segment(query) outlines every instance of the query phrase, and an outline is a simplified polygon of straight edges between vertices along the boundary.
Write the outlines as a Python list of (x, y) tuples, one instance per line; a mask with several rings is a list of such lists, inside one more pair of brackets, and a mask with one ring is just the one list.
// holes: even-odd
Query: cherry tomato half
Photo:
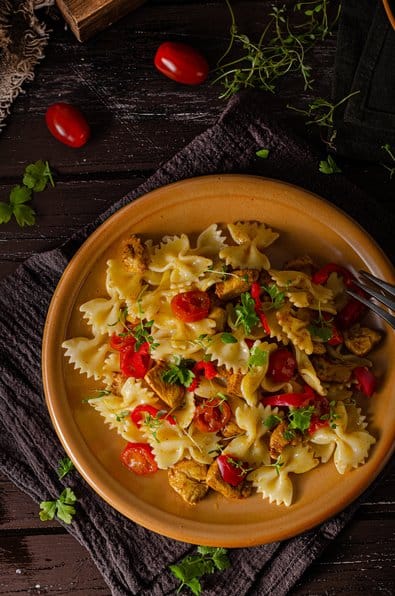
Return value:
[(128, 443), (120, 455), (121, 462), (131, 471), (138, 475), (144, 475), (156, 472), (158, 469), (151, 447), (145, 443)]
[(90, 128), (88, 123), (81, 111), (76, 107), (68, 103), (60, 102), (52, 105), (47, 109), (45, 116), (47, 126), (52, 135), (59, 141), (74, 148), (80, 147), (86, 144), (90, 136)]
[(155, 55), (154, 62), (156, 68), (163, 74), (169, 78), (183, 84), (192, 85), (196, 85), (201, 83), (208, 77), (209, 66), (204, 56), (192, 47), (183, 43), (175, 42), (164, 42), (159, 47)]
[(175, 295), (171, 301), (171, 308), (175, 316), (183, 322), (193, 322), (201, 320), (207, 317), (210, 310), (211, 303), (208, 295), (206, 292), (198, 290), (190, 290), (192, 291), (183, 292)]
[(211, 400), (205, 400), (196, 408), (194, 416), (194, 423), (200, 432), (216, 432), (224, 428), (229, 421), (232, 413), (229, 404), (216, 398)]
[(280, 348), (270, 354), (269, 360), (268, 375), (276, 382), (287, 382), (292, 378), (295, 372), (296, 365), (296, 361), (292, 353), (285, 348)]
[(113, 334), (110, 338), (109, 343), (111, 348), (118, 351), (121, 351), (126, 348), (133, 347), (136, 343), (136, 338), (132, 335), (119, 335)]
[(232, 486), (236, 487), (242, 483), (247, 473), (247, 467), (245, 463), (238, 459), (226, 454), (221, 454), (217, 459), (218, 467), (223, 480)]
[(145, 342), (140, 347), (138, 351), (135, 351), (134, 346), (125, 347), (120, 353), (120, 368), (124, 376), (129, 377), (133, 377), (139, 379), (144, 377), (148, 370), (150, 364), (149, 343)]
[(175, 419), (170, 415), (166, 412), (162, 411), (155, 407), (148, 404), (140, 404), (133, 409), (130, 413), (130, 417), (133, 423), (139, 428), (146, 418), (147, 416), (151, 416), (153, 418), (159, 418), (159, 420), (164, 420), (168, 421), (171, 425), (175, 425), (176, 423)]

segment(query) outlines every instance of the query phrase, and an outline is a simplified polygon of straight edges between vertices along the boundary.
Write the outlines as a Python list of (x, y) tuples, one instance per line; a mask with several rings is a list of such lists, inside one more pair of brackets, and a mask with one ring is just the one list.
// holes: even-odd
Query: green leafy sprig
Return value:
[(236, 305), (235, 310), (237, 317), (235, 324), (238, 326), (242, 325), (246, 334), (249, 335), (254, 327), (259, 323), (259, 318), (255, 311), (255, 303), (250, 293), (246, 292), (241, 295), (241, 299), (240, 304)]
[(328, 155), (326, 160), (321, 160), (319, 164), (319, 171), (324, 174), (328, 174), (326, 175), (332, 174), (341, 173), (342, 171), (340, 167), (337, 164), (334, 159), (331, 155)]
[(63, 479), (68, 473), (75, 469), (73, 462), (67, 457), (63, 458), (59, 462), (57, 470), (58, 477), (59, 479)]
[(27, 204), (32, 198), (32, 191), (37, 192), (43, 191), (49, 182), (54, 187), (53, 176), (47, 161), (38, 160), (38, 161), (27, 166), (24, 173), (22, 185), (16, 185), (11, 189), (8, 202), (0, 202), (0, 223), (8, 223), (13, 215), (20, 227), (35, 225), (35, 211)]
[(190, 367), (195, 363), (193, 360), (188, 359), (184, 359), (179, 356), (176, 356), (173, 363), (170, 363), (167, 369), (162, 373), (162, 379), (169, 384), (173, 384), (182, 385), (186, 387), (189, 387), (195, 377), (195, 375)]
[(69, 488), (65, 488), (57, 499), (52, 501), (44, 501), (40, 503), (40, 510), (39, 514), (41, 521), (54, 520), (55, 515), (66, 524), (70, 524), (74, 515), (76, 512), (74, 505), (77, 500), (77, 498), (73, 491)]
[(169, 568), (173, 574), (181, 583), (177, 591), (178, 593), (184, 586), (188, 587), (195, 596), (200, 596), (202, 589), (200, 579), (206, 575), (212, 574), (217, 571), (222, 571), (226, 569), (231, 565), (227, 555), (227, 550), (223, 548), (199, 546), (197, 549), (198, 555), (190, 555), (184, 558), (181, 562), (176, 565), (171, 565)]
[(268, 350), (261, 350), (258, 345), (251, 348), (250, 353), (247, 364), (249, 369), (257, 367), (262, 367), (267, 363), (268, 359)]
[[(218, 62), (217, 76), (213, 83), (221, 83), (225, 89), (219, 97), (226, 99), (243, 89), (254, 88), (274, 92), (279, 79), (289, 73), (297, 73), (301, 77), (305, 89), (310, 88), (312, 84), (312, 77), (311, 68), (306, 61), (306, 55), (319, 40), (324, 40), (330, 33), (339, 16), (340, 8), (331, 23), (328, 14), (329, 0), (314, 0), (307, 2), (299, 2), (294, 5), (294, 10), (298, 15), (299, 24), (292, 26), (289, 21), (289, 15), (285, 6), (280, 8), (273, 4), (269, 15), (271, 19), (257, 41), (253, 41), (246, 35), (239, 31), (230, 1), (226, 0), (231, 19), (230, 36), (228, 47)], [(236, 58), (228, 59), (234, 50), (239, 53)]]

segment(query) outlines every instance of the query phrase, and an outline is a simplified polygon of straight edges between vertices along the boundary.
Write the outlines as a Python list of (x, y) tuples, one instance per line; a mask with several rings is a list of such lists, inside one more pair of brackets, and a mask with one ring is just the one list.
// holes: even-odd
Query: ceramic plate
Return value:
[[(92, 234), (69, 264), (55, 292), (48, 314), (43, 343), (43, 377), (47, 403), (54, 426), (66, 451), (90, 486), (118, 511), (138, 523), (161, 534), (190, 543), (229, 547), (250, 546), (288, 538), (312, 527), (335, 514), (351, 502), (372, 482), (389, 458), (395, 434), (395, 367), (391, 366), (395, 352), (395, 333), (384, 327), (385, 339), (374, 355), (375, 369), (381, 380), (377, 394), (364, 405), (369, 421), (369, 430), (377, 439), (366, 464), (342, 476), (337, 473), (332, 463), (321, 465), (306, 474), (294, 476), (294, 503), (289, 507), (271, 504), (259, 494), (240, 501), (229, 501), (213, 492), (196, 506), (189, 506), (169, 487), (166, 472), (159, 472), (151, 477), (138, 477), (122, 466), (118, 457), (126, 441), (106, 427), (101, 416), (92, 408), (81, 402), (81, 397), (98, 388), (95, 383), (76, 372), (66, 360), (61, 345), (64, 339), (89, 333), (77, 308), (86, 300), (105, 295), (104, 276), (106, 260), (113, 255), (120, 241), (133, 232), (157, 240), (165, 234), (198, 233), (210, 224), (252, 220), (261, 221), (280, 232), (280, 238), (273, 246), (270, 256), (273, 265), (300, 254), (309, 254), (320, 263), (335, 261), (357, 270), (362, 268), (393, 283), (395, 279), (394, 271), (385, 256), (366, 232), (347, 216), (323, 200), (304, 190), (282, 182), (250, 176), (218, 175), (185, 180), (156, 190), (121, 209)], [(379, 320), (374, 320), (375, 327), (383, 328)]]

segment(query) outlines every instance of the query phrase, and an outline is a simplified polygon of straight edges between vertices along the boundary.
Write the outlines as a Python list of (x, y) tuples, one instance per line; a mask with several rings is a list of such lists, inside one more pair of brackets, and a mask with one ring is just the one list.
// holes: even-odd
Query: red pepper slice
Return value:
[(377, 380), (374, 375), (367, 367), (363, 366), (364, 367), (357, 367), (353, 370), (353, 374), (357, 382), (357, 387), (362, 393), (368, 397), (371, 397), (375, 391), (377, 386)]
[(246, 464), (237, 458), (230, 456), (231, 455), (222, 454), (216, 459), (220, 473), (224, 481), (232, 486), (236, 487), (240, 485), (243, 481), (245, 477), (248, 472)]
[(192, 291), (182, 292), (174, 296), (171, 301), (171, 308), (176, 318), (184, 322), (193, 322), (201, 320), (207, 317), (211, 306), (210, 298), (206, 292), (198, 290), (190, 290)]
[(200, 373), (203, 373), (204, 378), (210, 380), (216, 377), (218, 374), (216, 366), (212, 362), (203, 360), (195, 363), (191, 371), (196, 375), (192, 382), (190, 386), (188, 387), (188, 391), (195, 391), (199, 385), (199, 379)]
[(139, 429), (147, 416), (148, 415), (154, 418), (159, 418), (161, 420), (163, 419), (167, 421), (172, 425), (177, 424), (174, 418), (166, 412), (162, 412), (160, 416), (157, 415), (162, 411), (157, 408), (148, 404), (140, 404), (133, 409), (130, 413), (130, 417), (133, 422)]
[(262, 309), (262, 303), (260, 297), (261, 288), (258, 282), (253, 282), (251, 285), (250, 293), (255, 303), (255, 311), (260, 320), (262, 326), (266, 334), (270, 334), (270, 327), (268, 323), (267, 317)]
[(292, 353), (287, 348), (279, 348), (270, 354), (269, 358), (268, 375), (276, 382), (287, 382), (294, 376), (297, 363)]
[(342, 276), (345, 284), (348, 288), (352, 284), (354, 280), (354, 276), (344, 267), (340, 265), (333, 263), (328, 263), (312, 275), (312, 279), (313, 283), (321, 285), (326, 283), (331, 273), (335, 272)]
[(309, 402), (316, 399), (317, 397), (313, 389), (305, 384), (304, 392), (298, 393), (286, 393), (263, 397), (261, 401), (262, 401), (263, 405), (277, 406), (298, 407), (302, 407), (306, 406)]
[(199, 431), (205, 433), (212, 432), (216, 432), (224, 428), (229, 421), (232, 414), (231, 409), (228, 403), (216, 398), (211, 400), (204, 400), (196, 409), (194, 416), (194, 422)]
[(147, 443), (128, 443), (120, 455), (121, 462), (131, 471), (138, 475), (144, 475), (156, 472), (158, 468), (152, 449)]
[(120, 355), (120, 365), (121, 371), (126, 377), (143, 378), (149, 369), (150, 359), (149, 351), (150, 347), (148, 342), (144, 342), (136, 352), (133, 345), (122, 349)]

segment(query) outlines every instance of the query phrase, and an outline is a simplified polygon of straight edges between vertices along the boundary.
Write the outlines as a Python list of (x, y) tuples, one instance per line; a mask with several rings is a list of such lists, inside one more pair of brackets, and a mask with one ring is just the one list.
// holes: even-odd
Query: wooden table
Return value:
[[(55, 22), (45, 59), (37, 70), (36, 79), (16, 102), (7, 127), (0, 137), (0, 192), (7, 197), (11, 185), (18, 183), (26, 165), (38, 159), (48, 159), (56, 172), (56, 188), (35, 196), (34, 203), (38, 216), (36, 226), (21, 229), (12, 223), (0, 227), (0, 276), (13, 272), (18, 263), (33, 253), (54, 247), (128, 191), (136, 187), (152, 173), (159, 165), (215, 121), (224, 106), (218, 86), (182, 87), (164, 78), (154, 70), (152, 63), (156, 48), (164, 40), (181, 40), (201, 48), (212, 66), (221, 54), (228, 38), (228, 13), (222, 1), (192, 2), (167, 0), (150, 2), (83, 45), (76, 42), (61, 20)], [(38, 518), (38, 506), (4, 477), (0, 477), (0, 594), (109, 594), (108, 590), (86, 551), (55, 522), (43, 524)], [(305, 575), (292, 592), (298, 595), (329, 594), (389, 594), (395, 592), (394, 572), (395, 510), (395, 469), (391, 471), (336, 541)], [(43, 117), (47, 106), (59, 100), (69, 101), (80, 106), (88, 116), (93, 130), (93, 138), (86, 148), (76, 151), (58, 143), (47, 132)], [(394, 187), (381, 167), (355, 163), (344, 163), (344, 171), (387, 204), (393, 199)], [(335, 44), (335, 36), (315, 49), (311, 57), (316, 81), (315, 95), (330, 96)], [(270, 3), (256, 0), (236, 4), (240, 29), (252, 33), (261, 30), (266, 18), (262, 6)], [(305, 98), (292, 76), (282, 86), (281, 95), (287, 99)], [(297, 124), (297, 116), (291, 112), (286, 116), (290, 126)]]

